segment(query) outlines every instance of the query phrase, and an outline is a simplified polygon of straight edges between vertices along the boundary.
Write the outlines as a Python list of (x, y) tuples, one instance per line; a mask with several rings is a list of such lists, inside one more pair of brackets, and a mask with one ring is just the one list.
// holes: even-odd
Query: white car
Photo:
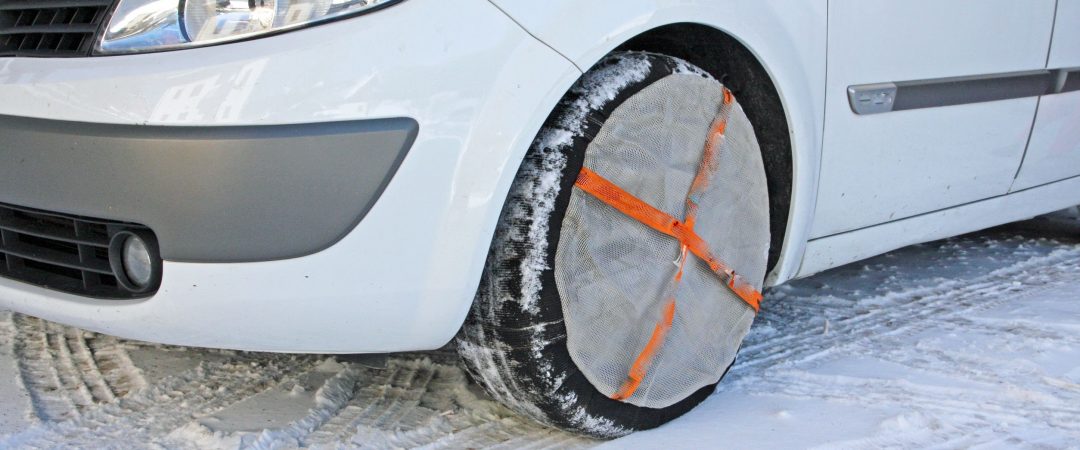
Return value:
[(758, 310), (770, 304), (761, 289), (901, 247), (1022, 219), (1080, 204), (1080, 0), (592, 0), (0, 0), (0, 307), (121, 337), (182, 345), (279, 352), (363, 353), (436, 349), (454, 340), (474, 378), (508, 406), (547, 424), (603, 438), (658, 426), (699, 403), (723, 376)]

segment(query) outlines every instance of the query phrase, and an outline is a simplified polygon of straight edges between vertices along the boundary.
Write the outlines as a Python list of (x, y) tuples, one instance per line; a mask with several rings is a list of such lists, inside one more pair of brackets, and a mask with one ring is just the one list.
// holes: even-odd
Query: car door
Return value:
[(1025, 158), (1012, 189), (1017, 191), (1080, 175), (1080, 0), (1058, 0), (1057, 14), (1051, 48), (1047, 60), (1047, 68), (1055, 74), (1054, 94), (1043, 96), (1039, 101), (1038, 111)]
[[(826, 105), (820, 185), (812, 237), (823, 237), (1008, 193), (1023, 156), (1042, 84), (1024, 71), (1044, 69), (1053, 26), (1056, 0), (830, 0)], [(985, 102), (1003, 89), (1025, 93), (1019, 98)]]

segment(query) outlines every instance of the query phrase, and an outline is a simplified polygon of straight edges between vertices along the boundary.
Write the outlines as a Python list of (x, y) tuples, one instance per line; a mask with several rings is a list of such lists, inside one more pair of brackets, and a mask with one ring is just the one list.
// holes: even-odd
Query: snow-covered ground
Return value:
[(1080, 223), (1066, 219), (1042, 219), (944, 241), (911, 247), (771, 290), (736, 365), (716, 393), (693, 412), (664, 427), (602, 444), (537, 426), (494, 403), (469, 383), (450, 351), (377, 357), (293, 356), (178, 348), (120, 340), (0, 311), (0, 447), (138, 447), (195, 448), (345, 447), (556, 448), (601, 446), (615, 448), (842, 448), (897, 447), (1080, 448)]

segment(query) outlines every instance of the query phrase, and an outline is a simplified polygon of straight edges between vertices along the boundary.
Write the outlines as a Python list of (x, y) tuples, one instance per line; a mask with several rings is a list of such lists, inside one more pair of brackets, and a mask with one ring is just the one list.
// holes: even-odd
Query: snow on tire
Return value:
[[(543, 423), (589, 436), (609, 438), (659, 426), (689, 411), (711, 393), (730, 365), (754, 318), (754, 304), (740, 298), (716, 267), (688, 253), (685, 241), (675, 239), (584, 192), (578, 178), (583, 168), (591, 169), (666, 216), (680, 220), (701, 209), (688, 228), (757, 292), (763, 285), (769, 241), (768, 195), (760, 150), (752, 126), (731, 93), (708, 74), (685, 61), (652, 53), (616, 53), (601, 61), (578, 81), (550, 116), (524, 160), (506, 202), (472, 310), (458, 338), (458, 349), (472, 377), (502, 403)], [(706, 147), (712, 148), (712, 136), (718, 136), (712, 173), (699, 168), (709, 165)], [(708, 173), (707, 188), (699, 191), (700, 173)]]

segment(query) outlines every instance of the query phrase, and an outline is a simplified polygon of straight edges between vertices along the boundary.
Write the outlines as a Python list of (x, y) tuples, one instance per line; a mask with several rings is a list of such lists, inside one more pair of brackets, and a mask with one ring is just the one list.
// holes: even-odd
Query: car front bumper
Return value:
[[(0, 277), (0, 307), (113, 335), (170, 344), (288, 352), (384, 352), (438, 348), (454, 336), (470, 306), (499, 212), (520, 160), (555, 102), (580, 73), (572, 64), (535, 39), (486, 1), (413, 0), (369, 15), (267, 38), (207, 48), (129, 56), (66, 59), (0, 58), (0, 116), (12, 127), (0, 150), (5, 172), (0, 203), (149, 225), (161, 238), (164, 263), (162, 285), (154, 296), (139, 300), (98, 300), (56, 292)], [(328, 124), (355, 124), (333, 133), (317, 131)], [(382, 131), (378, 149), (363, 144)], [(189, 146), (192, 135), (213, 145)], [(393, 156), (362, 156), (373, 150)]]
[(186, 127), (100, 124), (0, 116), (0, 134), (6, 138), (0, 157), (0, 196), (1, 202), (76, 215), (144, 225), (154, 231), (164, 260), (192, 262), (242, 262), (275, 260), (310, 255), (331, 246), (354, 227), (377, 199), (400, 165), (417, 134), (417, 122), (403, 118), (287, 125)]

